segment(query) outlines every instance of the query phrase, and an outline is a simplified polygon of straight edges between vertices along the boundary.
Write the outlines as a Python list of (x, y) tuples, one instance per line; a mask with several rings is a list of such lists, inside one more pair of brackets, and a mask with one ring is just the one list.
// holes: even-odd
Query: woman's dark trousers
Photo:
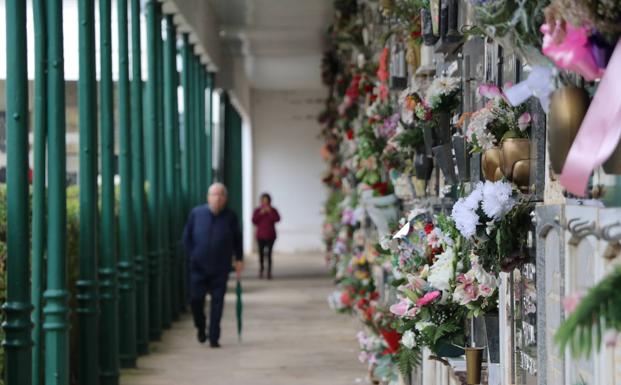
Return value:
[(267, 240), (258, 239), (259, 254), (260, 260), (260, 274), (262, 275), (264, 271), (264, 260), (267, 259), (267, 272), (268, 278), (271, 278), (272, 272), (272, 251), (275, 239)]

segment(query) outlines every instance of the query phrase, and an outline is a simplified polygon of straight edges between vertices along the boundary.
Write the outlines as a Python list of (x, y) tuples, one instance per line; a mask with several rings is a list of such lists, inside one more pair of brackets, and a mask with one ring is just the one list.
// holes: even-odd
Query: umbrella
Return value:
[(243, 305), (242, 300), (242, 289), (240, 277), (238, 275), (236, 286), (236, 308), (237, 328), (238, 338), (241, 342), (242, 322)]

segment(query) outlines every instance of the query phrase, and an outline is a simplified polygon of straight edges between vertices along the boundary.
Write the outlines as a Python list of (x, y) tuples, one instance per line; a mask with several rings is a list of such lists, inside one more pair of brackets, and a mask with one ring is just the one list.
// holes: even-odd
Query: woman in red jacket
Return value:
[(261, 203), (260, 207), (256, 208), (253, 215), (253, 223), (256, 225), (257, 229), (256, 235), (258, 243), (260, 260), (260, 267), (259, 278), (263, 278), (265, 257), (267, 257), (267, 278), (272, 280), (272, 251), (276, 236), (275, 223), (280, 221), (280, 216), (277, 210), (271, 206), (271, 198), (269, 194), (265, 193), (260, 196)]

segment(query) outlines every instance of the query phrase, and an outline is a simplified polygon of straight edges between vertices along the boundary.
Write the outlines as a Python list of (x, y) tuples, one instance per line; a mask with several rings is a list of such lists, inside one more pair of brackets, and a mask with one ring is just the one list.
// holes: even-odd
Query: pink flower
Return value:
[(432, 302), (436, 299), (441, 295), (440, 291), (436, 290), (426, 294), (417, 301), (416, 304), (419, 308), (426, 305)]
[(531, 123), (531, 116), (528, 112), (524, 112), (519, 118), (518, 120), (518, 124), (520, 131), (525, 131)]
[(389, 309), (391, 313), (392, 313), (401, 317), (405, 316), (408, 311), (408, 309), (409, 305), (407, 300), (406, 299), (402, 298), (398, 303), (391, 305)]
[(492, 295), (493, 291), (494, 290), (490, 287), (484, 284), (480, 284), (478, 288), (480, 293), (483, 297), (488, 297)]
[(571, 314), (576, 309), (579, 304), (582, 297), (582, 295), (578, 293), (575, 293), (568, 296), (566, 296), (563, 300), (563, 305), (567, 315)]
[(368, 361), (370, 357), (369, 356), (367, 352), (361, 351), (358, 356), (359, 361), (362, 363), (364, 363)]
[(604, 338), (605, 346), (608, 347), (616, 347), (617, 343), (618, 336), (618, 332), (616, 330), (612, 329), (607, 329), (604, 334)]
[(501, 90), (496, 85), (490, 84), (480, 84), (477, 90), (477, 93), (482, 96), (489, 99), (492, 99), (496, 97), (501, 96)]

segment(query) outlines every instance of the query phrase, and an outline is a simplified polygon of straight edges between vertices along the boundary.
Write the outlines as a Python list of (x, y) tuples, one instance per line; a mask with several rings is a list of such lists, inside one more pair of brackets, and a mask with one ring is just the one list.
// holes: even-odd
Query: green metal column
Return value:
[(100, 33), (101, 69), (100, 92), (101, 144), (101, 179), (102, 183), (101, 210), (100, 265), (99, 271), (100, 283), (100, 304), (101, 308), (99, 341), (100, 357), (100, 381), (101, 385), (118, 384), (119, 376), (119, 355), (118, 294), (116, 268), (115, 203), (114, 174), (114, 129), (113, 125), (114, 117), (111, 40), (111, 0), (100, 0)]
[(79, 278), (76, 284), (78, 292), (79, 339), (80, 365), (78, 369), (79, 384), (94, 385), (98, 384), (98, 349), (92, 348), (97, 345), (99, 307), (98, 303), (97, 254), (98, 191), (97, 180), (98, 167), (97, 162), (97, 107), (96, 92), (97, 88), (96, 77), (95, 10), (94, 2), (89, 0), (79, 0), (79, 106), (80, 142), (80, 235), (79, 239), (80, 257), (80, 265)]
[(173, 23), (173, 15), (168, 14), (166, 18), (166, 37), (164, 49), (164, 69), (165, 123), (166, 127), (165, 132), (166, 184), (166, 198), (169, 210), (169, 230), (165, 237), (168, 242), (169, 270), (168, 278), (170, 283), (170, 302), (172, 319), (177, 318), (179, 309), (178, 305), (179, 273), (177, 258), (177, 246), (179, 225), (176, 220), (177, 216), (175, 185), (176, 170), (175, 169), (176, 143), (175, 136), (177, 135), (176, 122), (178, 120), (176, 75), (176, 29)]
[(146, 145), (146, 173), (148, 184), (147, 202), (148, 206), (148, 235), (149, 287), (149, 339), (154, 340), (159, 340), (161, 336), (162, 320), (162, 290), (160, 268), (160, 252), (161, 244), (160, 240), (159, 195), (158, 138), (158, 120), (159, 100), (158, 96), (159, 88), (158, 71), (157, 40), (161, 40), (160, 25), (160, 10), (156, 0), (151, 0), (146, 3), (147, 25), (147, 53), (148, 69), (147, 92), (147, 108), (148, 114), (145, 139)]
[(29, 266), (28, 183), (28, 103), (26, 21), (26, 2), (19, 0), (6, 0), (6, 43), (7, 73), (11, 74), (6, 80), (7, 166), (7, 204), (10, 209), (7, 214), (7, 283), (6, 301), (2, 307), (5, 313), (5, 320), (2, 326), (6, 334), (3, 344), (6, 354), (5, 378), (7, 385), (31, 383), (31, 331), (30, 314), (31, 308)]
[(31, 293), (33, 309), (32, 318), (33, 327), (32, 334), (33, 347), (32, 354), (32, 385), (40, 385), (42, 378), (42, 313), (43, 269), (45, 249), (46, 213), (46, 188), (45, 184), (46, 168), (47, 113), (46, 102), (47, 87), (46, 66), (47, 57), (46, 40), (45, 0), (35, 0), (33, 4), (33, 14), (35, 33), (35, 103), (34, 126), (34, 170), (32, 200), (32, 240)]
[(132, 202), (131, 157), (130, 85), (129, 80), (128, 20), (128, 5), (127, 0), (117, 0), (117, 5), (119, 65), (118, 99), (120, 147), (119, 165), (121, 184), (120, 188), (119, 233), (120, 241), (118, 269), (119, 273), (119, 342), (120, 365), (125, 368), (135, 367), (137, 355), (136, 344), (136, 306), (134, 268), (134, 234)]
[(224, 122), (225, 126), (224, 133), (224, 184), (228, 187), (229, 193), (228, 200), (230, 208), (237, 214), (238, 218), (242, 218), (242, 193), (243, 189), (242, 182), (242, 120), (240, 115), (230, 101), (228, 94), (225, 98), (225, 109)]
[(207, 78), (207, 111), (206, 144), (206, 153), (204, 157), (206, 160), (206, 183), (209, 187), (213, 182), (213, 162), (212, 158), (213, 150), (213, 140), (212, 142), (213, 134), (213, 104), (214, 74), (212, 73), (208, 73)]
[(200, 147), (199, 158), (199, 163), (200, 181), (201, 185), (199, 191), (199, 196), (204, 202), (206, 201), (207, 185), (206, 171), (208, 164), (206, 161), (207, 146), (206, 129), (206, 94), (205, 94), (207, 86), (207, 72), (205, 67), (199, 61), (199, 84), (200, 88), (199, 93), (199, 143)]
[(133, 212), (135, 265), (136, 291), (136, 315), (137, 349), (138, 354), (146, 354), (148, 350), (149, 334), (149, 324), (148, 317), (149, 313), (148, 302), (148, 266), (146, 261), (144, 215), (144, 163), (143, 148), (143, 100), (142, 96), (143, 88), (141, 62), (140, 19), (140, 0), (131, 0), (132, 40), (132, 72), (131, 95), (131, 125), (132, 135), (131, 139), (132, 153), (132, 208)]
[(160, 237), (161, 241), (160, 254), (161, 277), (162, 283), (162, 326), (166, 329), (170, 328), (172, 324), (171, 290), (170, 245), (169, 237), (170, 217), (169, 202), (166, 195), (167, 172), (168, 174), (165, 143), (167, 126), (165, 119), (165, 105), (166, 91), (164, 87), (164, 65), (165, 61), (164, 48), (164, 44), (162, 40), (161, 22), (163, 18), (160, 10), (160, 22), (158, 25), (160, 29), (159, 39), (157, 39), (158, 67), (159, 90), (162, 90), (158, 95), (159, 108), (158, 111), (158, 154), (160, 180), (159, 187), (160, 227)]
[(194, 63), (194, 84), (196, 85), (194, 91), (194, 123), (195, 121), (194, 130), (194, 152), (193, 156), (194, 168), (194, 173), (193, 177), (196, 182), (194, 186), (194, 205), (203, 204), (206, 198), (201, 196), (202, 186), (202, 178), (201, 180), (202, 172), (202, 162), (200, 162), (201, 152), (201, 133), (202, 125), (200, 120), (201, 112), (201, 99), (200, 95), (202, 86), (201, 83), (201, 65), (198, 56), (194, 55), (193, 65)]
[(191, 146), (191, 100), (191, 57), (192, 47), (189, 41), (189, 34), (183, 33), (182, 58), (182, 77), (181, 75), (183, 94), (183, 136), (181, 164), (182, 169), (181, 180), (181, 191), (183, 206), (183, 211), (186, 217), (191, 208), (191, 154), (190, 150)]
[(65, 124), (65, 96), (63, 42), (62, 0), (49, 0), (47, 4), (47, 14), (48, 82), (47, 107), (49, 134), (48, 148), (49, 154), (48, 183), (48, 234), (47, 289), (44, 295), (46, 302), (44, 310), (45, 321), (43, 326), (45, 335), (45, 385), (63, 385), (69, 383), (69, 358), (68, 317), (69, 309), (67, 305), (68, 294), (67, 287), (66, 240), (66, 177)]

